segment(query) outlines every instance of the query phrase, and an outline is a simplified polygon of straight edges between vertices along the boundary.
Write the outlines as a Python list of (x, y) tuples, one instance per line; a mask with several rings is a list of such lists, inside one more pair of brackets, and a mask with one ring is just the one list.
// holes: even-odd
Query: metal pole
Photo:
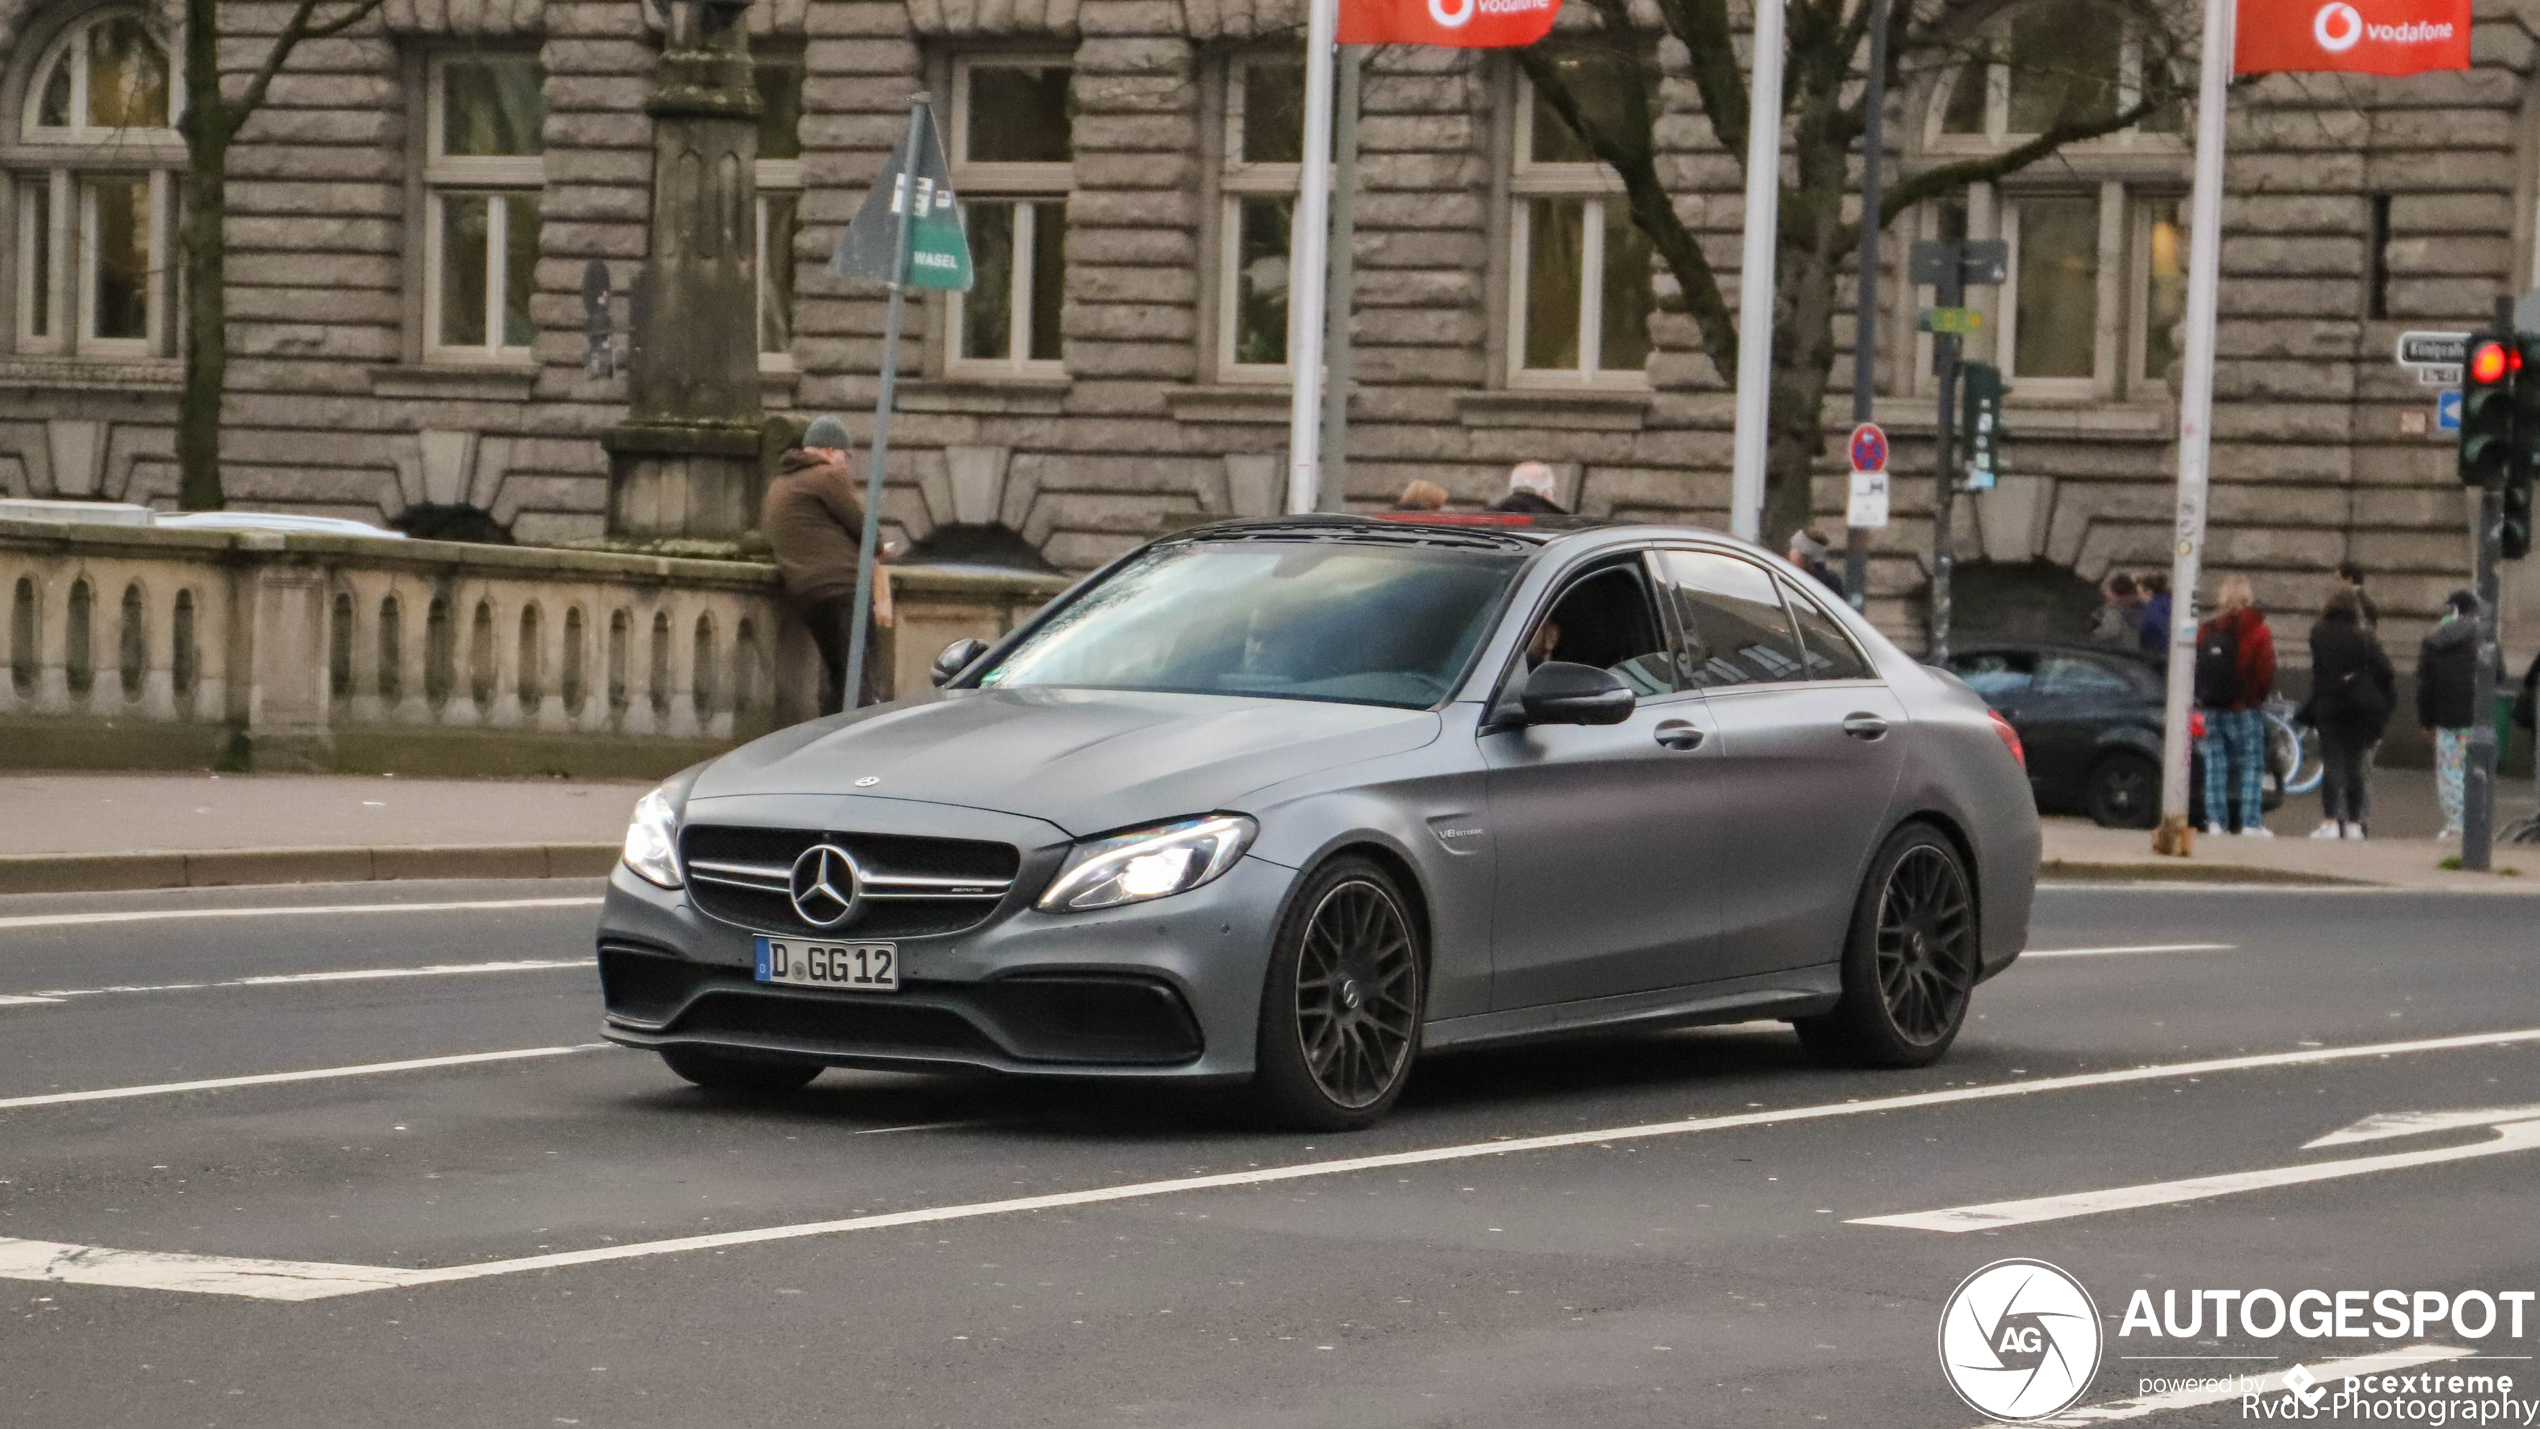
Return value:
[(1292, 219), (1287, 354), (1292, 373), (1292, 395), (1288, 511), (1307, 513), (1318, 508), (1319, 466), (1317, 456), (1323, 372), (1320, 360), (1323, 343), (1329, 230), (1335, 40), (1338, 0), (1309, 0), (1301, 180)]
[(1369, 46), (1347, 46), (1340, 49), (1336, 81), (1335, 148), (1329, 264), (1329, 305), (1324, 336), (1325, 391), (1323, 401), (1321, 449), (1324, 461), (1315, 509), (1334, 512), (1346, 511), (1348, 406), (1351, 392), (1352, 358), (1351, 320), (1354, 304), (1354, 199), (1357, 182), (1362, 71)]
[[(2480, 489), (2475, 544), (2474, 582), (2479, 602), (2479, 624), (2473, 687), (2473, 714), (2464, 773), (2462, 867), (2467, 871), (2490, 872), (2492, 861), (2495, 772), (2499, 753), (2493, 713), (2498, 661), (2499, 560), (2501, 555), (2502, 491), (2494, 484)], [(2501, 340), (2513, 342), (2516, 331), (2512, 297), (2500, 295), (2495, 301), (2494, 329)]]
[[(2191, 208), (2186, 344), (2180, 404), (2178, 478), (2175, 499), (2172, 587), (2164, 729), (2161, 821), (2153, 841), (2154, 852), (2185, 857), (2193, 851), (2189, 826), (2190, 721), (2197, 622), (2196, 607), (2206, 529), (2223, 179), (2227, 124), (2226, 99), (2232, 51), (2233, 4), (2228, 0), (2206, 0)], [(2223, 810), (2208, 810), (2210, 819), (2223, 819)]]
[(1755, 0), (1740, 290), (1739, 337), (1730, 515), (1730, 532), (1747, 540), (1760, 540), (1767, 474), (1782, 118), (1785, 0)]
[[(1860, 252), (1858, 262), (1853, 392), (1853, 418), (1856, 425), (1873, 419), (1883, 166), (1883, 118), (1889, 0), (1872, 0), (1864, 134)], [(1866, 608), (1869, 529), (1849, 526), (1846, 544), (1846, 589), (1849, 602), (1856, 611)]]
[(929, 121), (929, 96), (923, 91), (912, 96), (909, 129), (895, 181), (892, 209), (894, 214), (894, 255), (890, 272), (886, 327), (881, 357), (874, 434), (869, 453), (869, 466), (849, 650), (841, 707), (849, 711), (860, 706), (877, 560), (879, 509), (883, 495), (890, 418), (894, 404), (897, 368), (911, 242), (913, 177)]
[[(1927, 661), (1938, 665), (1947, 662), (1953, 617), (1952, 580), (1954, 565), (1952, 522), (1957, 479), (1954, 448), (1955, 406), (1962, 338), (1955, 334), (1934, 334), (1935, 366), (1938, 376), (1932, 571)], [(1936, 287), (1936, 306), (1948, 309), (1964, 303), (1963, 257), (1954, 253), (1950, 271)]]

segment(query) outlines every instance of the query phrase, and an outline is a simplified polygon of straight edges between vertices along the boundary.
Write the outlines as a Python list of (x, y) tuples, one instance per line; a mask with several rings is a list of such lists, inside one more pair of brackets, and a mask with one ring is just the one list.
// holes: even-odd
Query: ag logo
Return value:
[(2352, 49), (2363, 37), (2365, 29), (2363, 18), (2354, 6), (2341, 0), (2333, 0), (2318, 11), (2313, 22), (2313, 37), (2323, 50), (2332, 54), (2340, 54)]
[(2102, 1326), (2092, 1301), (2078, 1280), (2042, 1260), (2011, 1259), (1990, 1263), (1961, 1282), (1944, 1307), (1937, 1344), (1945, 1378), (1968, 1406), (1989, 1417), (2010, 1423), (2045, 1418), (2072, 1407), (2087, 1391), (2102, 1356)]

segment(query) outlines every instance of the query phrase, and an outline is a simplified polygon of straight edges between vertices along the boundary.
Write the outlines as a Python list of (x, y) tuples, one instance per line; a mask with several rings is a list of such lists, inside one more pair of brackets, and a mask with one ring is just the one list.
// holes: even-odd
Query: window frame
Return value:
[(1303, 73), (1303, 53), (1280, 49), (1239, 53), (1228, 57), (1224, 66), (1223, 107), (1217, 118), (1223, 157), (1217, 175), (1218, 259), (1214, 369), (1221, 383), (1287, 384), (1293, 380), (1293, 358), (1276, 364), (1238, 363), (1242, 210), (1245, 201), (1290, 200), (1289, 251), (1294, 252), (1294, 202), (1301, 196), (1302, 162), (1247, 161), (1243, 157), (1244, 142), (1245, 70), (1260, 64), (1294, 64)]
[(85, 54), (88, 36), (114, 19), (130, 17), (142, 20), (147, 31), (149, 16), (143, 9), (129, 5), (109, 5), (80, 13), (51, 38), (26, 72), (15, 139), (24, 146), (57, 145), (69, 147), (128, 146), (136, 143), (173, 145), (181, 151), (183, 140), (173, 123), (185, 107), (183, 71), (163, 44), (161, 56), (167, 75), (169, 125), (135, 129), (93, 128), (88, 122), (88, 64), (72, 64), (71, 125), (58, 129), (40, 125), (37, 118), (46, 76), (64, 52), (76, 49)]
[[(513, 199), (527, 197), (538, 203), (543, 230), (545, 175), (544, 143), (536, 155), (446, 155), (446, 69), (450, 62), (523, 57), (538, 63), (542, 94), (548, 78), (537, 50), (456, 48), (431, 53), (424, 64), (423, 266), (422, 356), (431, 365), (534, 366), (535, 330), (528, 344), (505, 344), (503, 314)], [(489, 198), (486, 242), (486, 341), (476, 344), (455, 344), (442, 341), (445, 227), (444, 206), (450, 198)], [(531, 298), (537, 294), (534, 257), (529, 278)]]
[[(777, 263), (792, 269), (797, 261), (792, 247), (802, 228), (800, 204), (806, 187), (804, 160), (800, 156), (772, 158), (761, 155), (755, 159), (753, 213), (755, 270), (753, 343), (760, 372), (783, 373), (799, 370), (792, 343), (797, 335), (794, 306), (799, 300), (799, 288), (792, 280), (782, 285), (788, 301), (784, 315), (785, 345), (771, 348), (767, 343), (770, 309), (778, 302)], [(753, 54), (754, 80), (756, 71), (779, 68), (790, 70), (798, 94), (797, 139), (799, 143), (799, 100), (807, 85), (807, 66), (801, 52)], [(794, 201), (793, 231), (772, 243), (770, 199)]]
[[(1536, 101), (1531, 81), (1521, 72), (1513, 75), (1512, 132), (1507, 200), (1508, 257), (1507, 380), (1512, 388), (1566, 390), (1590, 389), (1644, 391), (1651, 387), (1647, 366), (1635, 369), (1606, 368), (1602, 365), (1607, 207), (1625, 202), (1626, 189), (1619, 175), (1602, 161), (1536, 161), (1533, 156)], [(1577, 368), (1536, 368), (1525, 365), (1533, 209), (1536, 201), (1575, 202), (1582, 204)]]
[[(1973, 61), (1940, 71), (1924, 109), (1923, 148), (1928, 152), (1961, 154), (1993, 152), (2035, 137), (2034, 132), (2013, 131), (2008, 125), (2012, 101), (2012, 73), (2009, 61), (2008, 15), (1984, 25), (1985, 34), (1976, 42), (1984, 45), (1985, 121), (1981, 133), (1953, 133), (1946, 130), (1946, 115), (1958, 84), (1963, 83)], [(2099, 138), (2065, 146), (2065, 152), (2095, 152), (2111, 149), (2146, 148), (2188, 151), (2186, 131), (2147, 128), (2143, 120)], [(2120, 41), (2116, 103), (2119, 113), (2142, 101), (2145, 51), (2141, 35), (2130, 26)]]
[[(1064, 378), (1067, 374), (1062, 333), (1060, 358), (1032, 358), (1039, 206), (1054, 202), (1064, 208), (1075, 187), (1074, 162), (975, 161), (969, 158), (972, 75), (979, 69), (1064, 69), (1072, 81), (1077, 65), (1071, 51), (1005, 50), (953, 56), (951, 78), (952, 105), (948, 149), (954, 190), (960, 197), (966, 230), (974, 204), (995, 204), (1013, 208), (1013, 239), (1009, 252), (1007, 356), (974, 358), (961, 352), (969, 295), (956, 291), (944, 294), (944, 369), (947, 375), (994, 378)], [(1065, 255), (1060, 253), (1063, 316)]]
[[(1654, 587), (1666, 596), (1660, 602), (1675, 647), (1679, 691), (1711, 696), (1821, 682), (1806, 680), (1805, 640), (1790, 605), (1792, 597), (1778, 571), (1743, 552), (1690, 544), (1651, 547), (1646, 556)], [(1776, 593), (1792, 652), (1797, 657), (1793, 674), (1772, 679), (1716, 684), (1694, 682), (1688, 673), (1702, 667), (1693, 662), (1695, 646), (1684, 624), (1678, 585), (1664, 558), (1676, 554), (1708, 556), (1743, 564), (1755, 572)]]

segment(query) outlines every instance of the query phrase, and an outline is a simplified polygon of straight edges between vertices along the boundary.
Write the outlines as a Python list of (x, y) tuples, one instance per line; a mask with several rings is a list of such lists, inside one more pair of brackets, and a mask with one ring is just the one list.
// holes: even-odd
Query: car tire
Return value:
[(1819, 1056), (1848, 1065), (1902, 1068), (1925, 1066), (1943, 1056), (1962, 1027), (1979, 965), (1980, 911), (1961, 855), (1949, 840), (1928, 824), (1912, 823), (1893, 833), (1873, 860), (1856, 903), (1841, 963), (1842, 994), (1836, 1006), (1824, 1015), (1796, 1020), (1802, 1044)]
[(1344, 856), (1315, 869), (1298, 888), (1274, 938), (1263, 990), (1252, 1093), (1257, 1111), (1282, 1127), (1320, 1131), (1353, 1130), (1375, 1124), (1397, 1101), (1416, 1061), (1424, 1003), (1426, 962), (1418, 921), (1396, 879), (1370, 859)]
[(790, 1060), (766, 1060), (745, 1058), (694, 1047), (660, 1048), (660, 1057), (675, 1075), (713, 1094), (736, 1099), (768, 1098), (799, 1090), (825, 1070), (821, 1063)]
[(2156, 762), (2138, 752), (2115, 752), (2102, 757), (2090, 770), (2084, 785), (2084, 809), (2099, 827), (2145, 829), (2157, 826), (2160, 806), (2160, 771)]

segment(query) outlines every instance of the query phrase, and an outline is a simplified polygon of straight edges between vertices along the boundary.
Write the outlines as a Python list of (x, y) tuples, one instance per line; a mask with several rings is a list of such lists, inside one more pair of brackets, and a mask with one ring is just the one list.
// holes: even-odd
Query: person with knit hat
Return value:
[[(824, 662), (821, 714), (836, 713), (845, 707), (844, 678), (851, 640), (864, 514), (855, 480), (847, 468), (849, 437), (842, 421), (834, 415), (820, 415), (807, 426), (800, 445), (784, 454), (763, 498), (761, 527), (771, 546), (788, 605), (810, 632)], [(876, 619), (868, 619), (865, 663), (857, 705), (879, 702), (883, 697)], [(887, 582), (875, 581), (875, 616), (887, 608)]]

